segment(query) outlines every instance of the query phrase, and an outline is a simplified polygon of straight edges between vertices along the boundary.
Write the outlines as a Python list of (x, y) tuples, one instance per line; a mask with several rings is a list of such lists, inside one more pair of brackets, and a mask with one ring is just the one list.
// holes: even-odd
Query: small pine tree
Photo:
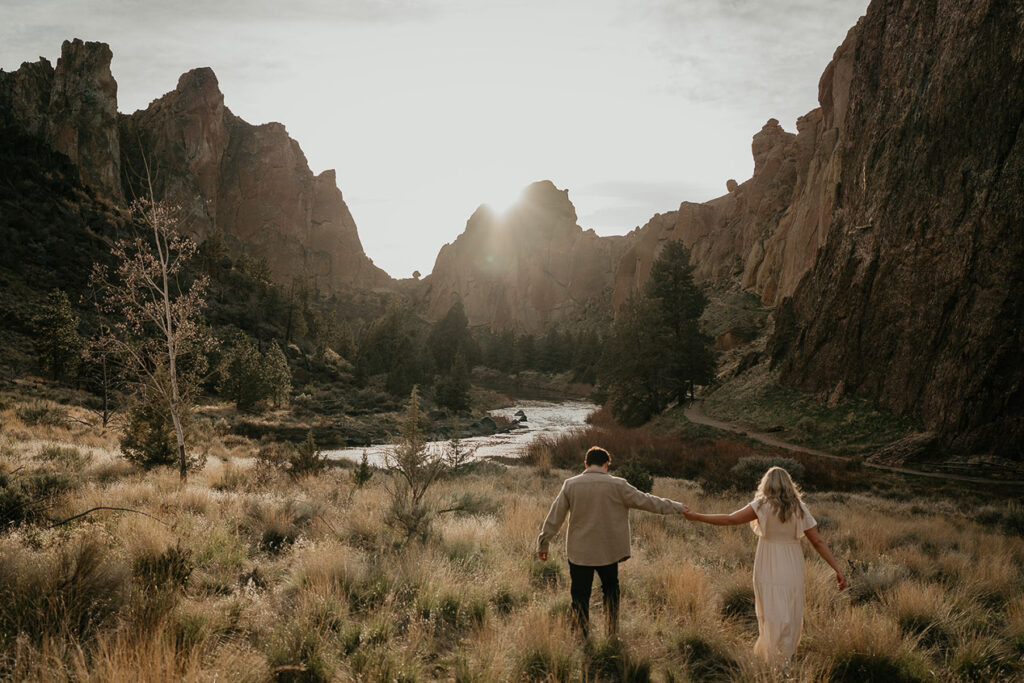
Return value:
[(270, 347), (263, 356), (261, 365), (266, 396), (276, 405), (282, 407), (287, 406), (292, 386), (292, 378), (291, 371), (284, 353), (276, 342), (271, 342)]
[(414, 387), (411, 393), (405, 416), (401, 426), (399, 441), (386, 456), (386, 463), (393, 480), (388, 490), (392, 499), (387, 519), (388, 523), (404, 532), (407, 539), (418, 538), (425, 539), (429, 533), (436, 512), (426, 497), (428, 490), (445, 471), (444, 462), (438, 454), (429, 451), (422, 424), (424, 416), (420, 407), (418, 388)]
[(369, 482), (372, 477), (373, 473), (368, 463), (368, 455), (364, 449), (359, 465), (352, 471), (352, 479), (355, 486), (361, 489), (365, 484)]
[(55, 379), (71, 377), (76, 373), (84, 347), (84, 343), (78, 332), (79, 318), (74, 312), (67, 294), (63, 290), (53, 289), (47, 296), (47, 300), (34, 319), (35, 345), (38, 359), (43, 371)]
[(319, 450), (315, 441), (312, 428), (310, 428), (305, 441), (294, 449), (289, 460), (289, 474), (295, 478), (302, 476), (319, 474), (327, 464), (327, 460), (323, 452)]

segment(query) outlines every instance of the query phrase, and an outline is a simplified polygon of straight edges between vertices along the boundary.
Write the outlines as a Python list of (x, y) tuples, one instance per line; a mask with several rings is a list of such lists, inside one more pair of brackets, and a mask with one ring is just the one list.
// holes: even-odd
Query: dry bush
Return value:
[(96, 538), (83, 537), (56, 551), (41, 553), (8, 546), (0, 550), (0, 636), (5, 650), (12, 646), (11, 639), (24, 637), (36, 647), (47, 641), (57, 642), (66, 641), (86, 647), (95, 634), (109, 624), (127, 601), (129, 570), (123, 563), (109, 556), (107, 544)]

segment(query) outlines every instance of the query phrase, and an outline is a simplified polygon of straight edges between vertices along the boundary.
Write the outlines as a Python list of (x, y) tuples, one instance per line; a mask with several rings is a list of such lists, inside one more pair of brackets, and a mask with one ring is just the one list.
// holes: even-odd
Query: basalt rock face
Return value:
[(126, 140), (126, 186), (139, 187), (144, 154), (153, 170), (155, 195), (185, 208), (191, 218), (191, 229), (201, 237), (216, 230), (243, 244), (247, 252), (265, 259), (275, 280), (285, 282), (298, 278), (330, 291), (348, 287), (375, 287), (388, 285), (392, 279), (365, 255), (353, 219), (338, 187), (333, 169), (314, 176), (299, 145), (278, 122), (254, 126), (229, 112), (212, 69), (199, 68), (182, 75), (175, 90), (152, 102), (148, 108), (121, 118), (122, 139)]
[(209, 69), (196, 69), (181, 76), (176, 89), (130, 116), (117, 114), (117, 85), (110, 73), (111, 51), (106, 44), (66, 40), (55, 70), (46, 59), (24, 65), (14, 73), (0, 73), (0, 124), (43, 141), (52, 149), (67, 156), (77, 169), (82, 182), (98, 196), (117, 203), (147, 194), (146, 167), (150, 168), (155, 196), (184, 208), (189, 219), (187, 229), (201, 240), (212, 232), (222, 232), (234, 245), (252, 255), (265, 258), (275, 279), (286, 283), (297, 277), (326, 291), (390, 286), (393, 280), (364, 254), (354, 221), (336, 184), (334, 170), (314, 176), (302, 151), (281, 124), (250, 125), (226, 109), (215, 74)]
[(752, 152), (755, 164), (752, 178), (738, 185), (734, 180), (727, 181), (727, 194), (705, 203), (683, 202), (677, 211), (657, 215), (637, 232), (636, 243), (619, 264), (613, 304), (616, 309), (643, 286), (662, 244), (669, 240), (682, 240), (691, 251), (695, 279), (706, 284), (723, 285), (737, 284), (759, 295), (765, 304), (773, 307), (794, 291), (800, 279), (810, 267), (826, 235), (837, 185), (837, 144), (844, 136), (850, 77), (860, 29), (852, 28), (819, 82), (819, 107), (797, 120), (797, 134), (786, 132), (773, 118), (753, 137)]
[(0, 105), (5, 123), (28, 135), (44, 139), (51, 148), (67, 156), (78, 169), (81, 181), (99, 195), (118, 201), (122, 198), (120, 180), (120, 152), (117, 115), (117, 87), (110, 70), (112, 54), (108, 46), (102, 43), (76, 41), (64, 41), (55, 70), (45, 58), (35, 63), (26, 63), (15, 73), (0, 73)]
[(432, 272), (423, 282), (422, 307), (427, 317), (433, 320), (442, 318), (456, 300), (461, 300), (470, 325), (535, 333), (552, 324), (571, 324), (596, 315), (605, 317), (614, 282), (615, 267), (631, 237), (599, 237), (591, 230), (584, 231), (577, 223), (577, 215), (566, 191), (558, 190), (550, 181), (541, 181), (527, 188), (521, 201), (501, 217), (485, 206), (480, 207), (469, 220), (465, 231), (453, 242), (441, 248)]
[(831, 219), (821, 253), (789, 299), (779, 308), (773, 347), (783, 383), (810, 390), (839, 389), (870, 396), (896, 412), (918, 416), (928, 429), (938, 432), (943, 445), (961, 451), (989, 451), (1020, 458), (1024, 451), (1024, 195), (1024, 15), (1017, 4), (993, 0), (923, 3), (912, 0), (875, 0), (862, 20), (851, 66), (845, 120), (835, 149)]

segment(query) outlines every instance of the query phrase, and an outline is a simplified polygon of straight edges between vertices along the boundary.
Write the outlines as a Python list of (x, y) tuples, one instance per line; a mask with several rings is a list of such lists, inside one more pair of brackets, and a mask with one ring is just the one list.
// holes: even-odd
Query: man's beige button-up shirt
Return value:
[(661, 514), (681, 514), (685, 507), (680, 503), (641, 492), (623, 479), (594, 468), (566, 480), (551, 507), (538, 539), (537, 553), (547, 552), (551, 538), (557, 533), (568, 514), (569, 518), (566, 536), (566, 551), (568, 560), (574, 564), (588, 566), (603, 566), (627, 559), (630, 555), (630, 542), (629, 509), (634, 508)]

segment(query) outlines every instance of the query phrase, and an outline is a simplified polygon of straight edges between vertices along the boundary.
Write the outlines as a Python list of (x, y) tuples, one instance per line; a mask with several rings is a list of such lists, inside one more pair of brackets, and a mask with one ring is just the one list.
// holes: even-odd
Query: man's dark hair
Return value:
[(611, 458), (610, 454), (604, 449), (595, 445), (586, 452), (585, 461), (585, 465), (588, 467), (594, 465), (600, 466), (610, 462)]

